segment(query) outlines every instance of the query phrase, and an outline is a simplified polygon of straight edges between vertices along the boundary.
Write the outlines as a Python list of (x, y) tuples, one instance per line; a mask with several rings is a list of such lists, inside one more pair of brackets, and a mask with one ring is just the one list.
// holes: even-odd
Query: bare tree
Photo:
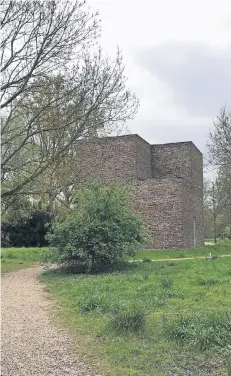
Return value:
[(3, 14), (2, 19), (3, 38), (2, 47), (2, 70), (3, 74), (2, 97), (4, 112), (2, 124), (2, 197), (10, 201), (15, 199), (19, 193), (31, 188), (31, 184), (44, 174), (52, 166), (58, 166), (72, 150), (74, 145), (79, 138), (92, 136), (111, 129), (116, 125), (122, 124), (136, 113), (138, 102), (135, 96), (127, 89), (121, 55), (119, 50), (114, 61), (102, 55), (102, 51), (98, 48), (94, 54), (87, 51), (86, 47), (95, 37), (99, 27), (95, 19), (95, 15), (90, 15), (85, 8), (85, 2), (59, 1), (23, 1), (3, 1), (1, 5)]
[(218, 167), (231, 166), (231, 113), (224, 106), (221, 110), (219, 115), (214, 123), (214, 130), (210, 134), (210, 142), (208, 143), (208, 147), (210, 159), (210, 163)]
[(30, 82), (34, 79), (44, 77), (53, 72), (62, 68), (78, 57), (82, 47), (91, 42), (96, 37), (99, 30), (99, 25), (96, 16), (86, 11), (85, 1), (74, 1), (66, 0), (62, 1), (52, 0), (45, 1), (35, 0), (1, 0), (1, 32), (2, 36), (1, 47), (1, 72), (2, 76), (1, 95), (1, 109), (7, 106), (15, 99), (25, 92)]

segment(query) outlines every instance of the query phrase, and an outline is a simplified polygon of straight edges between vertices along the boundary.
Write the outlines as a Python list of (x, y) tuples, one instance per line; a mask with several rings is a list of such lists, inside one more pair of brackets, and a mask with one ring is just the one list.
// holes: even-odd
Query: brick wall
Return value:
[(135, 208), (137, 213), (141, 214), (142, 217), (148, 231), (150, 237), (150, 241), (145, 248), (156, 249), (182, 249), (184, 245), (183, 242), (183, 217), (182, 194), (182, 190), (183, 186), (181, 182), (176, 179), (165, 178), (163, 179), (149, 179), (137, 183), (136, 188), (136, 199)]
[(150, 242), (146, 248), (161, 249), (185, 249), (204, 245), (203, 220), (203, 164), (202, 155), (192, 142), (177, 143), (160, 145), (151, 145), (137, 135), (128, 135), (116, 137), (108, 137), (91, 141), (79, 141), (76, 152), (76, 156), (79, 173), (80, 185), (88, 181), (97, 180), (107, 183), (114, 182), (126, 183), (131, 182), (135, 188), (135, 209), (142, 217), (150, 234)]

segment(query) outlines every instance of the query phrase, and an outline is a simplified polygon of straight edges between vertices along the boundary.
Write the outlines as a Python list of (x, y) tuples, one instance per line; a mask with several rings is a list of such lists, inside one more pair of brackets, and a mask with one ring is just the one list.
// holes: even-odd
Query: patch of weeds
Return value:
[(6, 256), (7, 258), (11, 259), (15, 259), (16, 257), (16, 255), (11, 252), (8, 252)]
[(217, 260), (221, 258), (220, 257), (219, 255), (215, 255), (214, 256), (213, 255), (211, 259), (213, 260)]
[(164, 307), (162, 306), (166, 305), (167, 301), (166, 297), (162, 295), (161, 296), (157, 295), (155, 297), (154, 295), (150, 302), (151, 304), (151, 306), (158, 307)]
[(93, 296), (82, 300), (82, 302), (79, 302), (79, 309), (81, 313), (87, 313), (93, 311), (97, 311), (101, 312), (105, 310), (103, 298), (100, 296)]
[(173, 283), (171, 279), (162, 279), (160, 282), (161, 287), (165, 289), (167, 289), (171, 288)]
[(143, 278), (144, 280), (148, 280), (150, 275), (150, 273), (146, 272), (143, 274)]
[(166, 293), (164, 296), (169, 299), (178, 297), (178, 294), (176, 293)]
[(201, 286), (212, 286), (220, 282), (219, 281), (219, 280), (215, 278), (211, 277), (207, 278), (198, 278), (197, 283)]
[(145, 327), (146, 323), (146, 316), (144, 311), (129, 307), (130, 308), (127, 308), (123, 311), (111, 317), (109, 324), (109, 328), (113, 330), (119, 334), (123, 334), (129, 332), (135, 332), (135, 333), (143, 331)]
[(166, 265), (172, 267), (177, 265), (177, 264), (173, 262), (168, 262), (170, 263), (166, 263)]
[(192, 294), (195, 298), (195, 301), (199, 301), (205, 296), (205, 292), (196, 292)]
[(176, 254), (176, 258), (185, 258), (185, 251), (179, 251), (177, 255)]
[(145, 256), (142, 260), (143, 263), (149, 263), (153, 261), (149, 258), (147, 256), (146, 258)]
[(165, 326), (165, 329), (167, 337), (172, 340), (176, 340), (183, 344), (195, 347), (202, 351), (215, 347), (226, 348), (231, 342), (231, 313), (222, 314), (214, 313), (209, 313), (204, 315), (182, 316), (170, 323)]

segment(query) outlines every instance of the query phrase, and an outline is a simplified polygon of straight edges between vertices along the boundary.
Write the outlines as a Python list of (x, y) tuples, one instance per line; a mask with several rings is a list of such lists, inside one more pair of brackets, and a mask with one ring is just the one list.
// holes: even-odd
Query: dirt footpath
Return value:
[(67, 375), (74, 376), (95, 376), (88, 367), (78, 361), (71, 351), (72, 346), (71, 341), (66, 332), (54, 326), (49, 317), (49, 311), (51, 303), (46, 297), (42, 287), (38, 281), (38, 276), (42, 268), (35, 267), (7, 273), (2, 276), (2, 358), (1, 375), (4, 376), (63, 376)]

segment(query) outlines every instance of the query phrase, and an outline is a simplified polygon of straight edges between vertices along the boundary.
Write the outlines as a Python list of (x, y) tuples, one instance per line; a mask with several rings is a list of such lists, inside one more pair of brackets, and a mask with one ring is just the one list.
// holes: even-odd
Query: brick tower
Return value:
[(135, 196), (135, 211), (141, 215), (149, 233), (151, 242), (145, 246), (150, 249), (190, 249), (204, 246), (203, 201), (203, 158), (201, 153), (192, 142), (185, 142), (156, 145), (151, 145), (137, 135), (99, 138), (89, 141), (82, 140), (78, 142), (76, 155), (79, 172), (79, 181), (81, 185), (90, 181), (130, 183), (134, 186)]

